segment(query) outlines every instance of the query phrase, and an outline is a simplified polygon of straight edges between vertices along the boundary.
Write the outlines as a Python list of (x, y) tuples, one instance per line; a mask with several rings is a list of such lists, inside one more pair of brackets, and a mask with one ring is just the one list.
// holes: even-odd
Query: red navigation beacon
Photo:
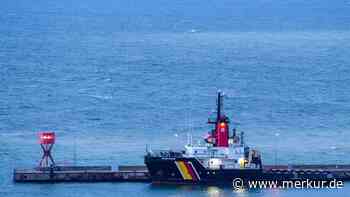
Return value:
[(53, 132), (41, 132), (39, 135), (40, 140), (40, 144), (42, 145), (47, 144), (54, 144), (55, 142), (55, 133)]
[(54, 160), (52, 156), (51, 151), (55, 142), (55, 134), (54, 132), (44, 131), (39, 133), (39, 143), (43, 151), (43, 155), (39, 164), (39, 167), (45, 167), (54, 166), (55, 164)]

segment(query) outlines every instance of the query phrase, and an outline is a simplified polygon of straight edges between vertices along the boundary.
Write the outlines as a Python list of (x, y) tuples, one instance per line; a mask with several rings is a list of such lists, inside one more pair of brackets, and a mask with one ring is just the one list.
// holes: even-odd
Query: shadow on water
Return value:
[(263, 190), (248, 190), (244, 189), (236, 190), (233, 188), (227, 185), (216, 186), (198, 185), (169, 185), (149, 184), (149, 189), (155, 192), (166, 192), (173, 191), (177, 193), (175, 194), (181, 194), (178, 196), (196, 195), (213, 197), (228, 196), (238, 196), (236, 197), (251, 196), (259, 193), (263, 193)]
[(235, 190), (234, 188), (227, 186), (221, 186), (187, 185), (158, 185), (150, 184), (148, 189), (152, 190), (152, 193), (168, 193), (168, 196), (206, 196), (210, 197), (233, 196), (241, 197), (252, 196), (267, 196), (278, 197), (287, 196), (285, 197), (292, 196), (304, 196), (306, 195), (310, 197), (313, 196), (327, 196), (327, 194), (331, 194), (335, 196), (342, 196), (342, 193), (347, 190), (347, 188), (337, 189), (326, 189), (328, 188), (320, 189), (305, 189), (307, 188), (299, 189), (243, 189)]

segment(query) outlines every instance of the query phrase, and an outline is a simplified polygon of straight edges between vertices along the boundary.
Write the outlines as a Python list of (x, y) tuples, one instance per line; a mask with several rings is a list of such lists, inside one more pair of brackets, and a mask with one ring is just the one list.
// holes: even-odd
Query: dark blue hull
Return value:
[[(216, 183), (225, 184), (232, 184), (232, 181), (236, 178), (240, 178), (244, 180), (256, 180), (264, 178), (263, 170), (259, 169), (216, 169), (214, 170), (206, 169), (201, 165), (199, 161), (194, 158), (171, 158), (151, 157), (145, 156), (145, 163), (149, 171), (152, 181), (158, 183), (167, 183), (190, 184), (218, 184)], [(194, 171), (193, 176), (187, 179), (183, 176), (180, 170), (176, 163), (180, 161), (192, 164), (193, 170)]]
[[(234, 179), (240, 178), (244, 183), (255, 180), (274, 181), (282, 181), (309, 180), (323, 180), (328, 181), (335, 178), (342, 179), (341, 177), (334, 177), (332, 173), (324, 172), (325, 173), (313, 172), (307, 172), (288, 170), (275, 171), (259, 169), (217, 169), (213, 170), (204, 168), (202, 164), (197, 159), (184, 157), (178, 158), (168, 158), (145, 156), (145, 163), (149, 171), (153, 183), (189, 184), (196, 184), (219, 185), (232, 185)], [(195, 172), (186, 178), (181, 172), (181, 168), (176, 164), (180, 162), (191, 164), (192, 171)]]

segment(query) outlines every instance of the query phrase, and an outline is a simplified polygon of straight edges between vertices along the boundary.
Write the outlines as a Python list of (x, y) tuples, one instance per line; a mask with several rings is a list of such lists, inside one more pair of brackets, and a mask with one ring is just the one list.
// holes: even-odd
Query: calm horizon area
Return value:
[(253, 196), (257, 197), (272, 196), (280, 197), (299, 196), (347, 196), (350, 190), (347, 184), (341, 189), (272, 189), (236, 191), (229, 187), (179, 186), (162, 186), (145, 183), (95, 183), (21, 184), (13, 182), (13, 168), (35, 168), (41, 158), (41, 151), (38, 141), (38, 131), (55, 131), (56, 141), (52, 154), (59, 165), (112, 165), (114, 170), (120, 165), (143, 165), (146, 145), (156, 149), (182, 149), (187, 142), (188, 133), (192, 134), (195, 143), (206, 135), (211, 128), (207, 123), (208, 116), (215, 108), (216, 93), (219, 89), (225, 92), (225, 111), (239, 131), (245, 131), (245, 138), (248, 145), (261, 151), (263, 164), (350, 164), (350, 86), (350, 1), (344, 0), (305, 1), (299, 0), (225, 0), (219, 1), (205, 0), (143, 1), (99, 0), (52, 1), (42, 0), (3, 0), (0, 4), (0, 140), (0, 197), (82, 196), (86, 197), (109, 196), (211, 196)]

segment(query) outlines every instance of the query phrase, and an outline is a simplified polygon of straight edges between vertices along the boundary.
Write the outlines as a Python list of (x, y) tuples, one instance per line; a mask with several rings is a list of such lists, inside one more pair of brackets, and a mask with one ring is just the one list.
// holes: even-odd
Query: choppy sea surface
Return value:
[(55, 184), (16, 184), (11, 181), (14, 167), (31, 167), (36, 166), (41, 155), (36, 132), (43, 130), (56, 131), (57, 142), (54, 148), (54, 157), (59, 164), (65, 165), (76, 164), (85, 165), (90, 164), (111, 165), (115, 168), (120, 164), (142, 164), (146, 143), (155, 149), (167, 148), (180, 149), (186, 142), (187, 132), (199, 139), (209, 131), (206, 119), (215, 106), (215, 93), (220, 89), (226, 93), (225, 110), (238, 129), (244, 131), (248, 145), (261, 150), (264, 164), (330, 163), (350, 163), (350, 16), (350, 1), (340, 0), (333, 1), (267, 0), (233, 0), (213, 1), (205, 0), (147, 1), (77, 0), (72, 2), (68, 0), (54, 1), (2, 0), (0, 8), (0, 197), (83, 196), (221, 196), (347, 196), (350, 190), (346, 183), (344, 189), (307, 189), (263, 190), (236, 192), (229, 188), (185, 186), (159, 186), (137, 183)]

